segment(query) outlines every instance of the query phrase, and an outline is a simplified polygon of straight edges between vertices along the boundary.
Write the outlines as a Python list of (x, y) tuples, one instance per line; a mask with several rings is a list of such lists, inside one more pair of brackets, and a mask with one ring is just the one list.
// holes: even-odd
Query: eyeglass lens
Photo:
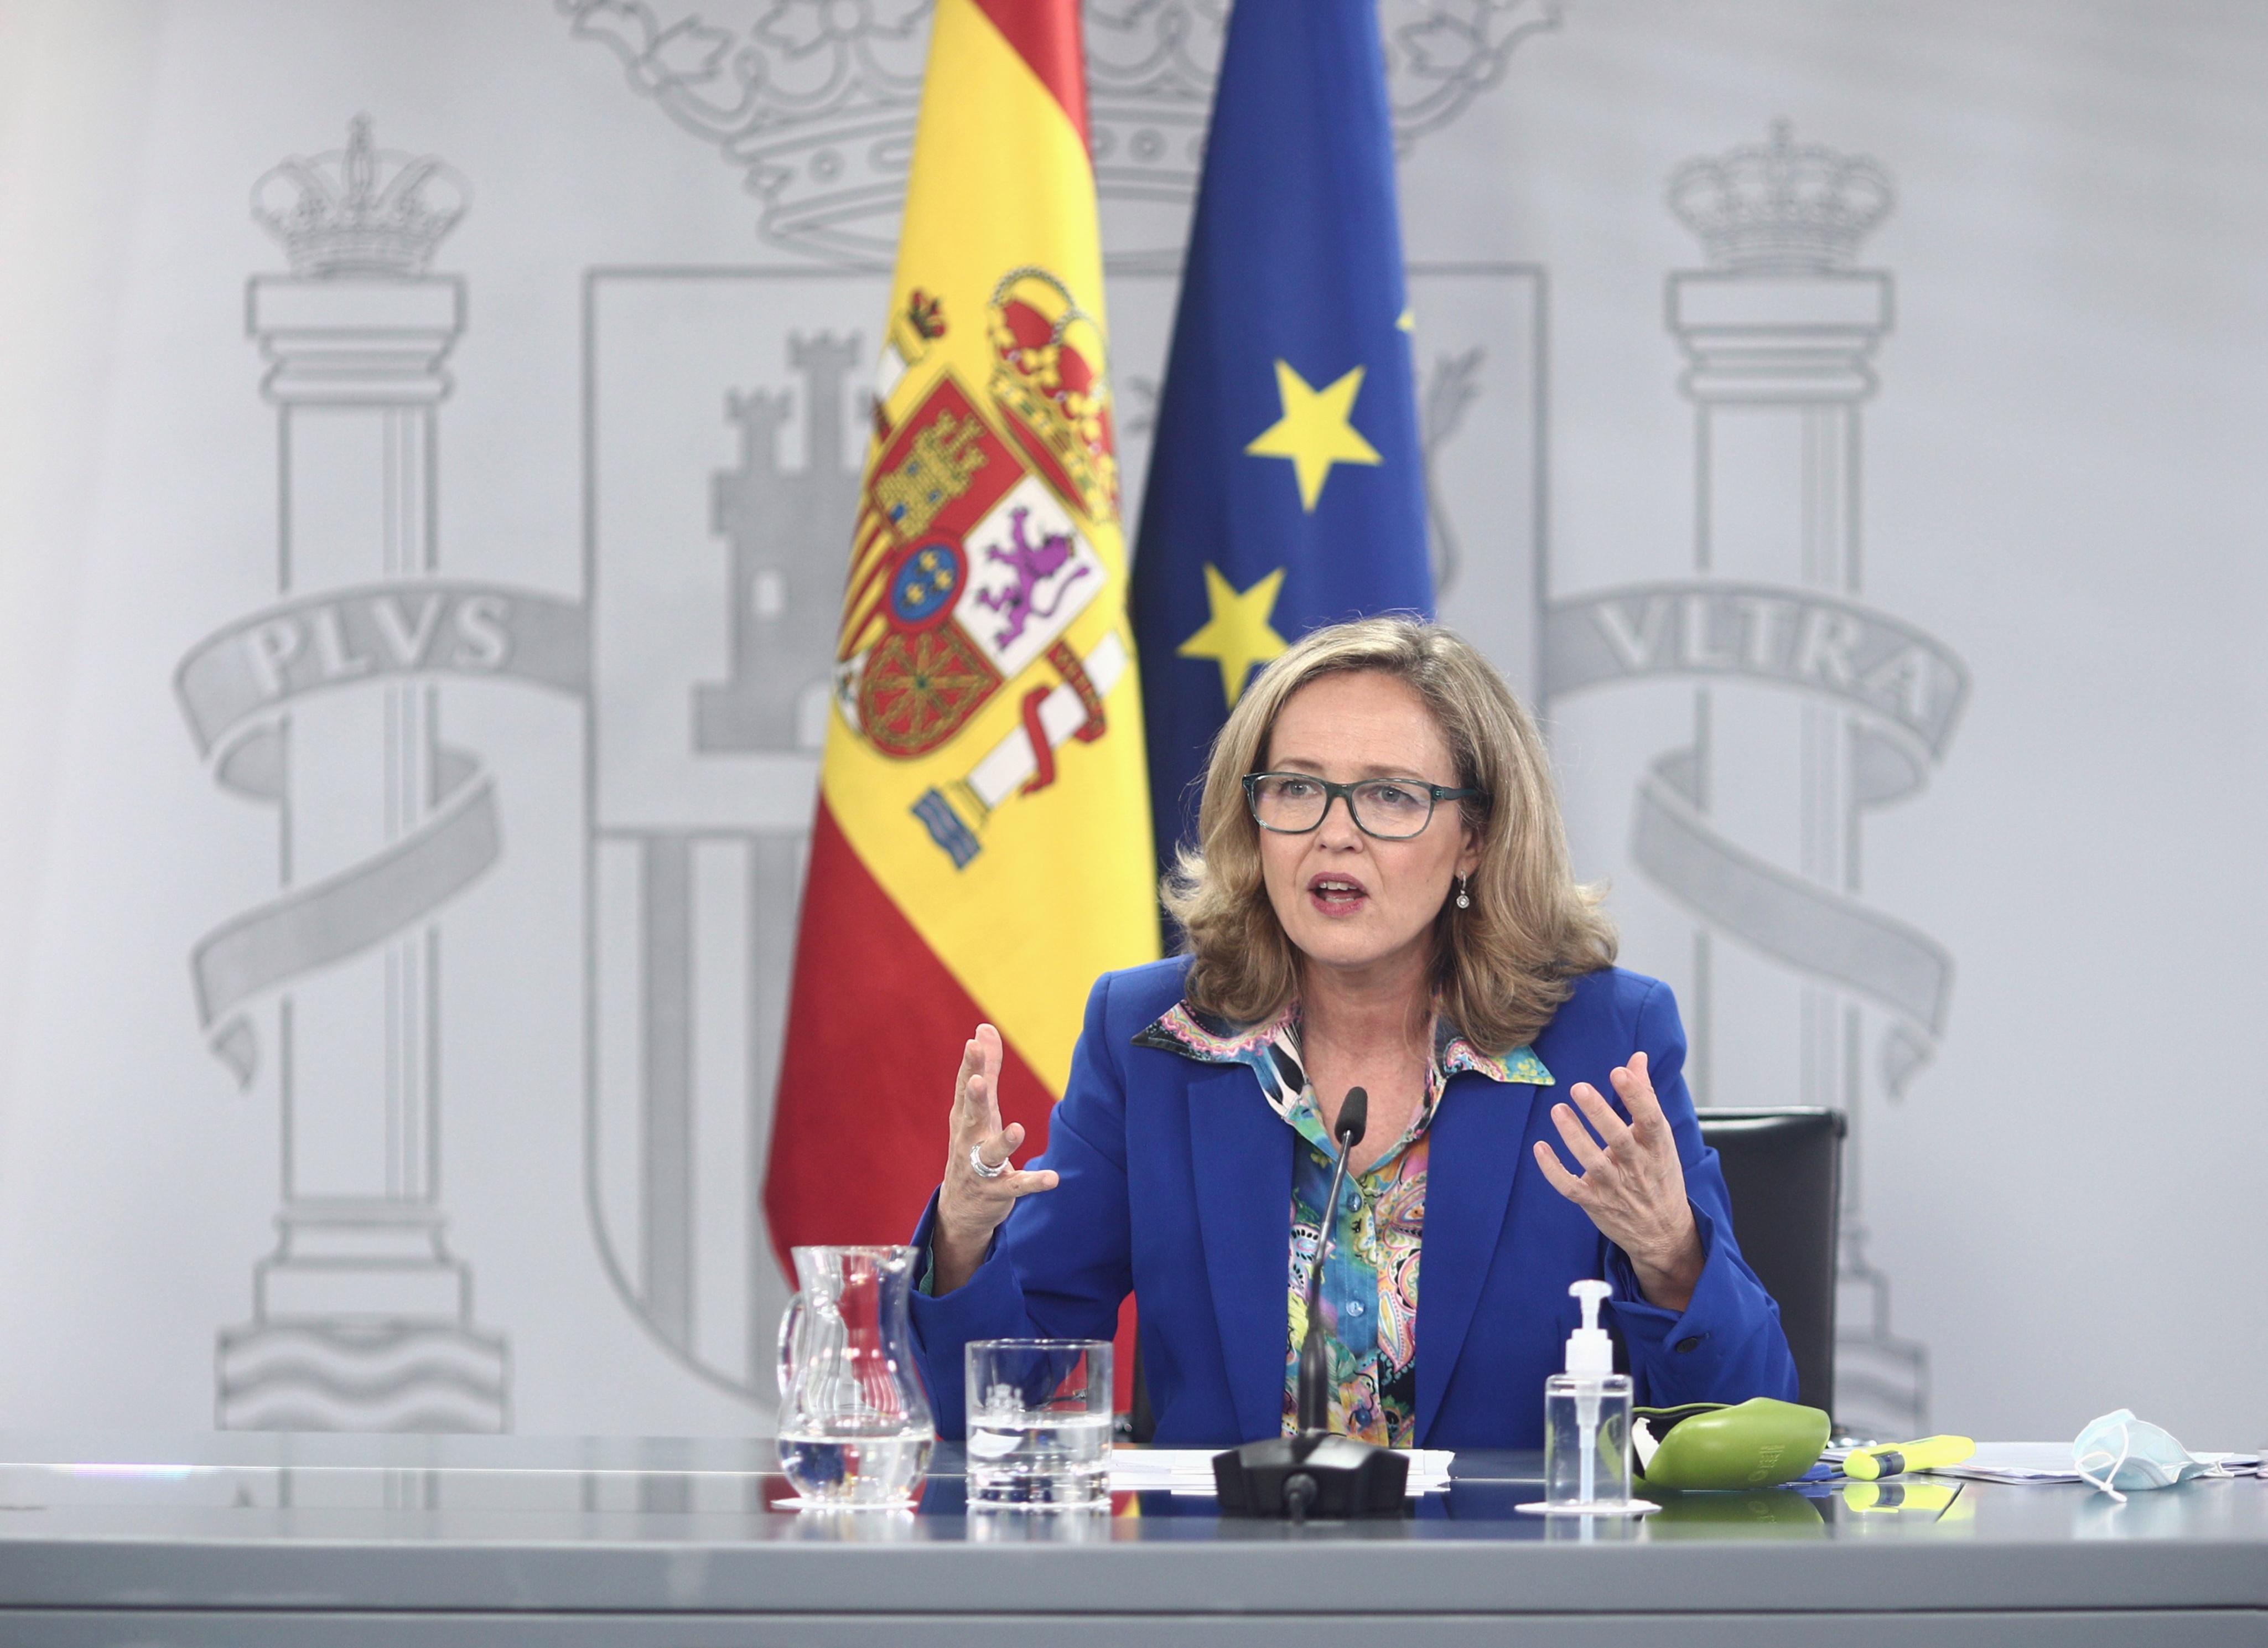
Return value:
[[(1429, 821), (1434, 801), (1428, 787), (1401, 781), (1373, 780), (1354, 784), (1347, 792), (1357, 827), (1381, 838), (1403, 838), (1419, 834)], [(1332, 793), (1322, 781), (1295, 774), (1263, 774), (1251, 787), (1256, 820), (1270, 829), (1296, 833), (1317, 828), (1325, 814)]]

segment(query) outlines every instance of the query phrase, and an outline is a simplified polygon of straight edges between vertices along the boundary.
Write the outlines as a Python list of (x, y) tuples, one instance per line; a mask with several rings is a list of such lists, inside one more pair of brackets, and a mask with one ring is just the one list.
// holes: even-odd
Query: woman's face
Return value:
[[(1344, 798), (1333, 798), (1321, 826), (1306, 835), (1258, 831), (1264, 883), (1278, 920), (1307, 965), (1339, 970), (1352, 980), (1367, 972), (1388, 977), (1429, 963), (1430, 931), (1457, 873), (1470, 873), (1478, 857), (1477, 842), (1455, 801), (1439, 802), (1422, 833), (1403, 840), (1381, 840), (1356, 828)], [(1338, 783), (1399, 778), (1455, 788), (1459, 780), (1447, 742), (1420, 694), (1395, 677), (1373, 672), (1325, 675), (1295, 691), (1278, 716), (1261, 769), (1306, 774)]]

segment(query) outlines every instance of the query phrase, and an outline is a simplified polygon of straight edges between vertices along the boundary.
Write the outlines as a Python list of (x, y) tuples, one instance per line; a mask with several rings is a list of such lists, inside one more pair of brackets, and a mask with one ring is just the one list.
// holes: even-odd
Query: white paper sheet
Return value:
[[(1120, 1447), (1112, 1451), (1110, 1486), (1113, 1491), (1162, 1490), (1210, 1496), (1216, 1492), (1211, 1460), (1219, 1450)], [(1403, 1450), (1410, 1463), (1408, 1491), (1413, 1494), (1440, 1492), (1447, 1488), (1453, 1450)]]

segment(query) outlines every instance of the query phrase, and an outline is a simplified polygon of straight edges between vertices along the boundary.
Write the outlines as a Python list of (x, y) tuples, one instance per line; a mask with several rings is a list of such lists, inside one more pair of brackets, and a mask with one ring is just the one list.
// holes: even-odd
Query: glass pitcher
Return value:
[(800, 1497), (811, 1503), (845, 1506), (905, 1507), (923, 1475), (936, 1436), (933, 1417), (911, 1353), (909, 1302), (918, 1254), (906, 1246), (810, 1246), (792, 1248), (800, 1288), (782, 1316), (778, 1350), (778, 1445), (784, 1472)]

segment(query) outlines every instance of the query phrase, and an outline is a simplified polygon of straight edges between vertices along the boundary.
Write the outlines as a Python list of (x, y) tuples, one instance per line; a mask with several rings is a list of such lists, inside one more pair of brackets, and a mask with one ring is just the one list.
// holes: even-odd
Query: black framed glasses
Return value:
[(1485, 798), (1485, 792), (1476, 788), (1450, 788), (1412, 779), (1373, 779), (1343, 784), (1301, 773), (1253, 773), (1242, 778), (1252, 817), (1262, 828), (1278, 833), (1304, 834), (1321, 828), (1333, 798), (1343, 798), (1356, 828), (1378, 839), (1395, 840), (1412, 838), (1425, 830), (1438, 801)]

